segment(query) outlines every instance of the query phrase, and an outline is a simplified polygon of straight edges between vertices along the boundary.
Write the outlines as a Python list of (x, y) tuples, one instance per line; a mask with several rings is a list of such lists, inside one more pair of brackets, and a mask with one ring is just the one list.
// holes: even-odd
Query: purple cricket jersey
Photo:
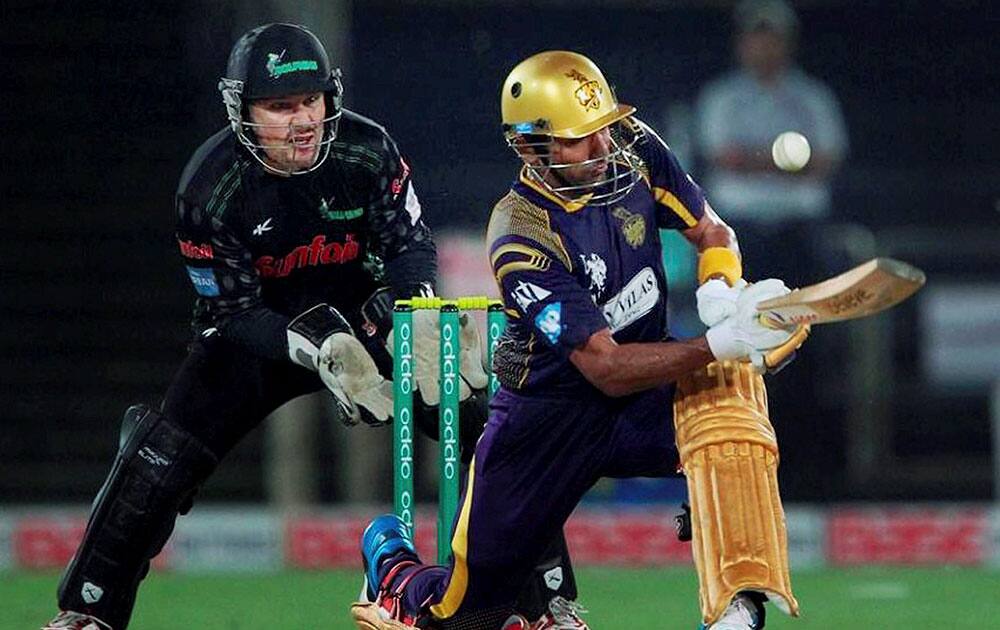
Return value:
[(573, 396), (591, 386), (569, 361), (569, 354), (596, 332), (609, 326), (618, 343), (658, 341), (667, 338), (667, 285), (663, 269), (659, 228), (682, 229), (693, 227), (703, 214), (704, 196), (699, 186), (686, 174), (669, 148), (652, 130), (638, 122), (646, 136), (636, 149), (645, 166), (642, 178), (625, 198), (609, 206), (592, 206), (566, 203), (523, 174), (493, 210), (488, 235), (491, 263), (509, 321), (494, 358), (494, 368), (504, 388), (526, 395), (536, 394)]
[[(637, 121), (646, 137), (636, 149), (644, 164), (642, 180), (620, 201), (605, 207), (566, 203), (523, 175), (493, 210), (488, 233), (491, 261), (509, 319), (493, 362), (503, 386), (490, 403), (490, 417), (477, 446), (452, 532), (453, 561), (450, 566), (415, 565), (402, 570), (393, 582), (405, 610), (445, 619), (462, 620), (511, 607), (534, 566), (585, 493), (601, 477), (662, 477), (675, 474), (678, 460), (672, 424), (672, 384), (617, 398), (607, 397), (587, 382), (568, 357), (595, 332), (609, 326), (617, 342), (653, 342), (667, 338), (666, 286), (658, 228), (692, 228), (703, 214), (704, 194), (680, 166), (671, 151), (652, 130)], [(383, 579), (393, 565), (382, 566)]]

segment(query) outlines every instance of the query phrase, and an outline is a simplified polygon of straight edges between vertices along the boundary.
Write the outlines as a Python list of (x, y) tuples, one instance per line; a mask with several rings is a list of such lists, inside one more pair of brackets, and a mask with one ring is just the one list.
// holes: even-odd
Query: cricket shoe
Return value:
[(759, 630), (764, 627), (764, 613), (763, 604), (756, 601), (747, 593), (741, 593), (734, 597), (720, 618), (710, 626), (701, 625), (699, 630)]
[(362, 556), (365, 572), (365, 585), (366, 595), (361, 601), (375, 602), (377, 594), (376, 590), (380, 583), (378, 576), (380, 567), (383, 562), (394, 555), (404, 552), (411, 556), (413, 560), (417, 560), (417, 555), (411, 538), (410, 529), (403, 520), (394, 514), (384, 514), (372, 520), (365, 530), (362, 536)]
[(578, 603), (560, 596), (556, 596), (549, 601), (549, 611), (531, 625), (529, 630), (589, 630), (588, 626), (579, 615), (588, 611)]
[[(410, 580), (422, 570), (419, 568), (394, 584), (404, 569), (418, 567), (419, 560), (412, 542), (409, 527), (395, 514), (387, 514), (375, 518), (365, 530), (362, 536), (362, 556), (364, 567), (364, 582), (358, 602), (351, 606), (351, 615), (359, 629), (366, 630), (398, 630), (418, 627), (418, 622), (425, 621), (421, 615), (409, 613), (403, 606), (403, 595)], [(391, 558), (394, 562), (380, 581), (379, 577), (380, 568)]]
[(56, 617), (47, 624), (40, 630), (112, 630), (111, 626), (91, 616), (71, 611), (61, 611)]

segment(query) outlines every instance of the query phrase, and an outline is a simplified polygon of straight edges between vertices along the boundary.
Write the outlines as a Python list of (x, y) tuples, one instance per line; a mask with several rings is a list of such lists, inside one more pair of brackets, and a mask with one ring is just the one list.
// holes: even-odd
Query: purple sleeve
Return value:
[(701, 188), (684, 169), (675, 155), (654, 130), (640, 122), (639, 124), (645, 133), (645, 140), (639, 150), (649, 169), (649, 184), (656, 202), (657, 216), (657, 224), (659, 228), (684, 230), (694, 227), (704, 214), (705, 197)]
[(583, 287), (558, 258), (533, 240), (508, 234), (491, 245), (491, 261), (494, 275), (508, 315), (534, 334), (563, 357), (568, 357), (572, 351), (585, 344), (592, 334), (608, 326), (602, 314), (593, 301), (589, 292)]

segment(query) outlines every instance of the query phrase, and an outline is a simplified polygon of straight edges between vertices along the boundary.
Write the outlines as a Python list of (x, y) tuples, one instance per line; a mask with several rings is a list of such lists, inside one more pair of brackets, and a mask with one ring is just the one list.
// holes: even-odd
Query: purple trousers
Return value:
[[(452, 566), (419, 566), (405, 569), (392, 581), (395, 586), (406, 580), (402, 604), (410, 613), (430, 613), (439, 619), (512, 605), (530, 573), (585, 493), (602, 477), (664, 477), (676, 474), (678, 463), (672, 420), (673, 386), (668, 386), (617, 399), (593, 394), (575, 399), (526, 397), (501, 389), (491, 402), (489, 420), (475, 451), (452, 532)], [(383, 575), (392, 567), (383, 567)]]

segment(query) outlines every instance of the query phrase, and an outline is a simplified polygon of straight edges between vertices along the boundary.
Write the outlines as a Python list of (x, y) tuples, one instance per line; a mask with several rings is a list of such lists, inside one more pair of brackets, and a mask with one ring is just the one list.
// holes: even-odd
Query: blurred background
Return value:
[[(770, 379), (772, 415), (782, 449), (781, 484), (788, 509), (793, 561), (801, 565), (885, 562), (1000, 565), (1000, 329), (1000, 17), (991, 2), (886, 3), (809, 0), (744, 7), (722, 0), (298, 1), (57, 2), (12, 0), (2, 6), (5, 87), (0, 280), (0, 569), (62, 566), (72, 552), (88, 506), (109, 468), (123, 410), (134, 402), (158, 403), (185, 351), (192, 294), (173, 239), (173, 194), (182, 168), (195, 148), (226, 122), (216, 86), (232, 44), (245, 29), (270, 20), (303, 23), (316, 31), (345, 75), (345, 105), (385, 125), (412, 166), (427, 221), (439, 239), (443, 294), (493, 293), (482, 242), (489, 210), (513, 179), (517, 165), (499, 130), (499, 85), (515, 63), (541, 49), (571, 49), (590, 56), (641, 118), (658, 130), (743, 238), (748, 279), (779, 275), (792, 286), (810, 284), (876, 255), (898, 257), (927, 271), (928, 285), (907, 303), (875, 318), (818, 328), (794, 365)], [(357, 551), (342, 535), (391, 496), (390, 430), (344, 429), (328, 419), (323, 399), (296, 400), (238, 447), (200, 493), (204, 519), (179, 528), (164, 567), (353, 566)], [(676, 482), (641, 480), (599, 484), (571, 522), (570, 544), (582, 563), (687, 562), (689, 551), (669, 541), (651, 557), (631, 543), (636, 527), (657, 527), (672, 537), (670, 518), (685, 493)], [(674, 332), (683, 337), (702, 333), (693, 310), (694, 255), (676, 235), (664, 234)], [(781, 174), (770, 163), (770, 140), (786, 129), (803, 132), (813, 144), (813, 163), (802, 174)], [(426, 468), (421, 494), (429, 507), (434, 497), (434, 450), (424, 444)]]

